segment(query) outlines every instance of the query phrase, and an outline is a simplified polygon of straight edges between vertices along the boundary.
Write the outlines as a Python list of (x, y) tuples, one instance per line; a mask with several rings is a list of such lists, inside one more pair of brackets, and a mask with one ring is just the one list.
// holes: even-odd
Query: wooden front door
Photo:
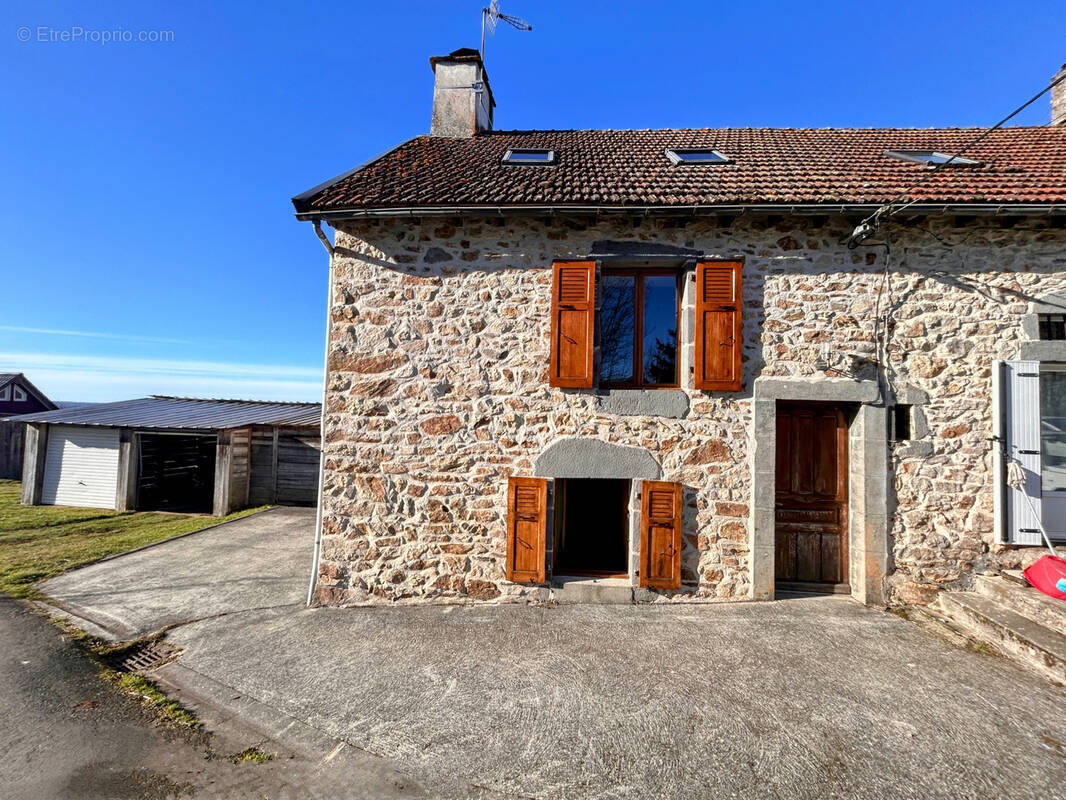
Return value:
[(776, 427), (775, 577), (777, 583), (793, 584), (793, 588), (821, 591), (848, 591), (848, 441), (847, 415), (844, 408), (828, 404), (777, 404)]

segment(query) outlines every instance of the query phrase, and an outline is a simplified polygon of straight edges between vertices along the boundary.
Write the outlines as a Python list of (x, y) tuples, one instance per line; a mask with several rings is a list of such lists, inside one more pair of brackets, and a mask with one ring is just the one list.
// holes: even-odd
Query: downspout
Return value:
[(306, 604), (311, 606), (317, 582), (323, 526), (323, 498), (325, 447), (326, 393), (328, 383), (328, 371), (330, 324), (332, 301), (334, 247), (322, 229), (321, 220), (315, 219), (313, 225), (316, 235), (322, 242), (329, 254), (329, 270), (327, 290), (327, 305), (323, 371), (322, 403), (320, 417), (320, 459), (318, 479), (313, 559)]

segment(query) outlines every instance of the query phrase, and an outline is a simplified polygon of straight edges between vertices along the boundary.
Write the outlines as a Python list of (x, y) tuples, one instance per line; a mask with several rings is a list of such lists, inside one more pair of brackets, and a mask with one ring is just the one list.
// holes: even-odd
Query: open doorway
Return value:
[(138, 510), (160, 510), (188, 513), (212, 513), (213, 507), (217, 437), (212, 435), (139, 434)]
[(628, 508), (631, 482), (623, 479), (556, 479), (555, 484), (555, 539), (553, 571), (555, 575), (624, 578), (628, 576)]

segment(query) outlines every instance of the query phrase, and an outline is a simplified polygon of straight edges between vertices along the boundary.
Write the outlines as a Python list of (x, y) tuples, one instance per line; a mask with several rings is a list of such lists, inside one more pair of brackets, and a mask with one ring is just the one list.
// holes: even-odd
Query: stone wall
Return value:
[[(995, 568), (1007, 548), (994, 545), (991, 431), (991, 366), (994, 359), (1016, 358), (1028, 299), (1066, 288), (1065, 232), (1044, 221), (975, 220), (956, 228), (948, 217), (891, 227), (876, 239), (890, 244), (848, 250), (839, 243), (854, 224), (839, 217), (741, 217), (734, 219), (554, 219), (484, 218), (340, 222), (336, 235), (326, 407), (323, 536), (316, 602), (334, 604), (403, 600), (536, 600), (543, 591), (503, 579), (507, 476), (533, 474), (533, 459), (562, 437), (587, 437), (647, 449), (662, 466), (663, 478), (687, 485), (682, 591), (659, 595), (662, 600), (729, 600), (749, 597), (752, 389), (755, 377), (876, 379), (877, 332), (888, 330), (887, 373), (898, 394), (926, 395), (924, 446), (895, 445), (891, 463), (898, 502), (890, 523), (895, 573), (888, 579), (894, 599), (922, 599), (938, 587), (964, 583), (972, 570)], [(626, 249), (670, 245), (719, 258), (744, 258), (744, 391), (728, 395), (691, 390), (691, 314), (683, 326), (683, 378), (690, 408), (681, 418), (612, 413), (628, 405), (604, 403), (595, 391), (553, 389), (547, 385), (551, 262)]]

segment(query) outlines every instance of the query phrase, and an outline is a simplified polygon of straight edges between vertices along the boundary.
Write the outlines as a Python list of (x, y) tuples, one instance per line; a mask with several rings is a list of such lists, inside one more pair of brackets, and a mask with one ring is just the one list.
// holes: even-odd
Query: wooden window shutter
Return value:
[(641, 587), (668, 589), (679, 589), (681, 582), (681, 570), (683, 487), (681, 483), (654, 481), (643, 481), (641, 501), (641, 531), (639, 583)]
[(697, 289), (695, 331), (694, 387), (699, 390), (722, 391), (739, 391), (742, 387), (742, 363), (741, 358), (743, 342), (742, 323), (742, 262), (700, 261), (697, 265)]
[(510, 477), (508, 485), (508, 497), (506, 571), (507, 580), (520, 583), (543, 583), (546, 579), (547, 478)]
[(595, 261), (566, 261), (554, 263), (551, 312), (550, 386), (567, 388), (593, 388), (593, 357), (595, 298)]

